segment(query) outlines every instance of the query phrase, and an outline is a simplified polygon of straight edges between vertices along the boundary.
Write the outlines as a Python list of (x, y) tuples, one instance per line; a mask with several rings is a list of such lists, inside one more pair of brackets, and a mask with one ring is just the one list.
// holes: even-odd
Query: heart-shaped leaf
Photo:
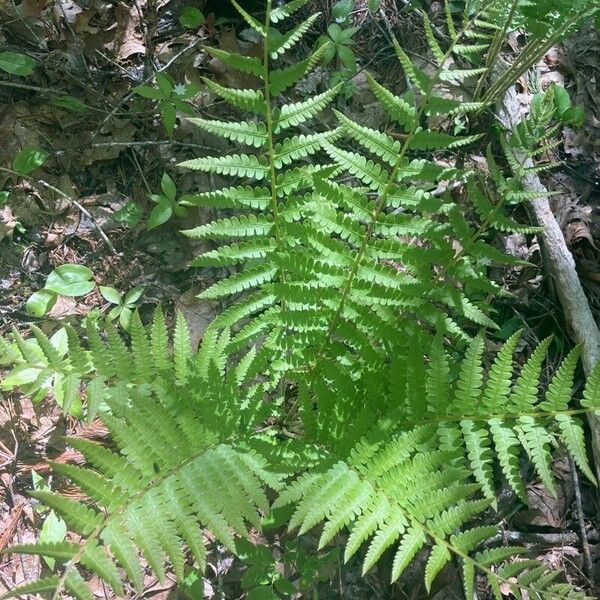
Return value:
[(45, 288), (60, 294), (73, 297), (88, 294), (94, 287), (93, 274), (86, 266), (66, 264), (58, 267), (50, 274), (47, 280)]

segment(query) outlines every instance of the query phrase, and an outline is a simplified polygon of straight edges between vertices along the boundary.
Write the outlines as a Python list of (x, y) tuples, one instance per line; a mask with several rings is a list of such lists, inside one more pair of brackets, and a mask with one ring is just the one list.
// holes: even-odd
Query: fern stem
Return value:
[(506, 37), (507, 32), (512, 22), (520, 2), (520, 0), (513, 0), (508, 16), (504, 21), (502, 29), (497, 31), (487, 56), (485, 65), (487, 69), (486, 73), (483, 74), (479, 80), (473, 95), (474, 100), (477, 100), (481, 92), (489, 73), (496, 61)]
[[(264, 90), (266, 109), (266, 118), (269, 170), (270, 174), (271, 194), (271, 206), (274, 222), (274, 231), (277, 249), (281, 251), (281, 234), (279, 226), (276, 175), (274, 143), (273, 123), (270, 86), (269, 67), (269, 46), (270, 18), (272, 7), (272, 0), (267, 0), (265, 19), (265, 34), (263, 43), (264, 47), (263, 58), (264, 80)], [(283, 273), (281, 276), (283, 282)]]
[(487, 104), (493, 102), (511, 86), (517, 79), (537, 62), (569, 29), (586, 16), (592, 14), (596, 9), (586, 9), (578, 12), (569, 19), (564, 22), (547, 38), (535, 38), (526, 45), (515, 62), (505, 71), (487, 91), (482, 100)]

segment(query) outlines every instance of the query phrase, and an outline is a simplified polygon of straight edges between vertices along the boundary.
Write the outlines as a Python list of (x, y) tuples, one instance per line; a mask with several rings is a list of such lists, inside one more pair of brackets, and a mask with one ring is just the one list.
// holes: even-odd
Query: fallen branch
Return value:
[[(535, 224), (543, 228), (543, 232), (539, 236), (545, 269), (560, 301), (571, 336), (575, 342), (582, 345), (582, 360), (586, 377), (600, 359), (600, 333), (577, 273), (574, 259), (568, 248), (560, 227), (550, 207), (547, 188), (543, 185), (536, 173), (529, 173), (521, 180), (525, 190), (539, 193), (543, 196), (528, 202), (531, 217)], [(512, 131), (521, 119), (521, 106), (515, 88), (511, 87), (505, 94), (497, 111), (497, 118), (507, 130)], [(592, 435), (592, 449), (597, 479), (600, 480), (600, 415), (589, 414), (588, 419)], [(526, 168), (534, 166), (532, 160), (513, 149), (514, 158)]]

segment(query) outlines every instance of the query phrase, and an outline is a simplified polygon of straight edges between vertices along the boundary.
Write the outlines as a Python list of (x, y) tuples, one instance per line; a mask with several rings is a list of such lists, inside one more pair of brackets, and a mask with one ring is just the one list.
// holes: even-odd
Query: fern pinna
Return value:
[[(202, 298), (236, 297), (211, 325), (194, 353), (185, 321), (179, 315), (171, 338), (160, 310), (148, 328), (134, 315), (128, 341), (108, 324), (105, 338), (90, 321), (82, 337), (67, 326), (49, 339), (37, 328), (29, 340), (17, 333), (0, 346), (3, 360), (13, 366), (2, 388), (20, 387), (40, 397), (51, 391), (66, 411), (102, 418), (111, 433), (114, 450), (77, 439), (68, 441), (88, 459), (85, 467), (54, 465), (56, 472), (74, 482), (90, 499), (81, 503), (46, 491), (36, 496), (64, 518), (73, 533), (65, 542), (12, 547), (11, 551), (51, 556), (60, 565), (58, 573), (13, 590), (8, 596), (48, 591), (87, 600), (93, 597), (84, 579), (92, 572), (119, 594), (142, 589), (145, 567), (162, 579), (169, 567), (181, 578), (188, 564), (205, 565), (204, 528), (234, 553), (236, 537), (258, 528), (271, 507), (295, 506), (288, 528), (300, 534), (322, 524), (321, 547), (346, 529), (345, 560), (361, 552), (365, 572), (390, 548), (394, 554), (391, 577), (395, 581), (419, 552), (428, 551), (424, 577), (428, 590), (454, 555), (462, 564), (465, 598), (473, 600), (477, 574), (485, 576), (494, 597), (501, 600), (509, 588), (516, 597), (582, 599), (586, 596), (534, 560), (514, 560), (527, 550), (491, 544), (497, 528), (477, 525), (478, 518), (493, 519), (499, 472), (519, 499), (526, 501), (520, 467), (527, 460), (551, 492), (555, 489), (550, 460), (552, 447), (562, 444), (591, 481), (580, 414), (600, 410), (600, 367), (590, 376), (579, 405), (570, 398), (579, 349), (568, 355), (543, 394), (539, 389), (543, 362), (551, 340), (543, 341), (516, 375), (512, 359), (520, 336), (512, 336), (485, 369), (485, 339), (468, 335), (473, 326), (496, 327), (488, 315), (486, 297), (501, 292), (486, 276), (489, 261), (512, 262), (484, 239), (487, 230), (532, 232), (504, 215), (503, 204), (530, 198), (505, 177), (488, 150), (489, 178), (435, 160), (481, 139), (478, 135), (455, 136), (432, 123), (458, 117), (466, 128), (471, 114), (486, 105), (449, 99), (453, 85), (486, 75), (487, 68), (470, 63), (495, 42), (504, 2), (470, 3), (472, 10), (458, 25), (447, 5), (447, 36), (439, 41), (426, 15), (423, 24), (436, 72), (422, 72), (396, 42), (396, 52), (412, 91), (401, 98), (370, 77), (369, 86), (393, 125), (379, 132), (333, 112), (339, 126), (330, 132), (289, 134), (289, 129), (308, 122), (333, 101), (337, 88), (300, 102), (287, 102), (281, 95), (318, 63), (323, 49), (290, 66), (271, 68), (313, 26), (314, 16), (283, 32), (275, 28), (307, 2), (299, 0), (272, 9), (270, 0), (262, 23), (234, 2), (242, 17), (264, 40), (263, 60), (209, 49), (219, 61), (263, 80), (263, 89), (230, 89), (206, 79), (207, 89), (253, 117), (237, 122), (195, 119), (203, 130), (249, 147), (248, 153), (192, 159), (182, 167), (242, 178), (236, 185), (187, 198), (190, 203), (238, 211), (186, 233), (193, 237), (234, 240), (196, 258), (195, 265), (241, 265), (241, 271), (203, 291)], [(543, 105), (507, 143), (536, 152), (552, 115)], [(466, 188), (467, 198), (452, 196), (453, 186)], [(314, 165), (303, 159), (314, 155), (325, 159)]]

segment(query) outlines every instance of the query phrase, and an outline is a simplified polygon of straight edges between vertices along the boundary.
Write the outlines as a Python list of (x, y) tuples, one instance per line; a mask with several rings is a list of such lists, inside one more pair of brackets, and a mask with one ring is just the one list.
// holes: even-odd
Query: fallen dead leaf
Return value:
[(146, 51), (143, 32), (141, 30), (141, 16), (142, 10), (145, 5), (145, 0), (138, 0), (130, 6), (120, 2), (116, 7), (117, 32), (114, 43), (114, 49), (119, 60), (124, 60), (135, 54), (140, 54), (145, 55)]
[(14, 229), (17, 224), (17, 221), (14, 216), (9, 206), (5, 206), (0, 208), (0, 241), (7, 237), (12, 235)]

